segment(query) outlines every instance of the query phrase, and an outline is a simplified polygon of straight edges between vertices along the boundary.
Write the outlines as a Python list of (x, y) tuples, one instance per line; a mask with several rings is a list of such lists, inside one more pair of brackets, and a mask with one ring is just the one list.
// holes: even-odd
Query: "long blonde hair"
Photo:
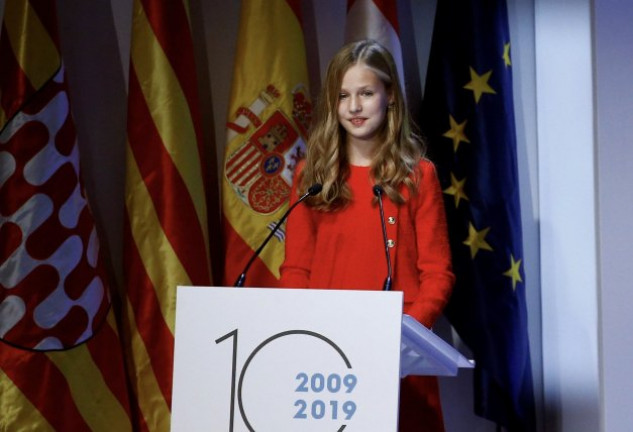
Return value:
[(397, 203), (404, 203), (404, 198), (400, 191), (402, 185), (406, 185), (414, 193), (417, 180), (417, 165), (423, 154), (424, 146), (420, 138), (414, 133), (400, 84), (394, 60), (388, 50), (373, 40), (363, 40), (343, 46), (333, 57), (328, 67), (326, 78), (317, 102), (314, 120), (307, 143), (307, 153), (305, 165), (299, 180), (298, 191), (306, 191), (315, 182), (323, 185), (323, 192), (305, 202), (313, 207), (322, 210), (332, 210), (343, 207), (352, 199), (351, 192), (346, 184), (350, 169), (345, 144), (346, 132), (338, 122), (338, 107), (343, 75), (351, 66), (361, 63), (372, 69), (383, 83), (392, 100), (387, 110), (386, 121), (380, 137), (382, 143), (377, 150), (370, 168), (370, 172), (376, 183), (381, 185), (391, 200)]

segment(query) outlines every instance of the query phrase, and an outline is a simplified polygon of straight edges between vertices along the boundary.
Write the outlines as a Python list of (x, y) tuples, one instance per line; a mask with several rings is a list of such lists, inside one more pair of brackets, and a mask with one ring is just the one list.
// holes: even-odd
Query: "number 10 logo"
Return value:
[(291, 374), (295, 380), (291, 383), (274, 383), (283, 386), (288, 385), (288, 391), (294, 401), (294, 411), (270, 412), (268, 416), (279, 416), (286, 417), (295, 422), (297, 430), (301, 430), (301, 422), (309, 421), (313, 422), (326, 421), (331, 421), (337, 424), (336, 432), (341, 432), (348, 426), (345, 422), (351, 421), (357, 409), (357, 405), (354, 399), (354, 391), (358, 383), (358, 378), (352, 371), (352, 365), (343, 350), (328, 338), (316, 332), (305, 330), (291, 330), (275, 334), (262, 342), (249, 354), (238, 376), (237, 364), (238, 330), (236, 329), (215, 340), (216, 345), (232, 339), (232, 355), (229, 432), (234, 432), (235, 402), (236, 398), (242, 420), (249, 431), (263, 432), (247, 415), (244, 402), (244, 382), (250, 367), (265, 348), (270, 347), (272, 343), (287, 340), (289, 336), (304, 338), (323, 342), (326, 349), (334, 352), (342, 361), (344, 366), (348, 372), (342, 373), (335, 371), (315, 371), (309, 372), (301, 368)]

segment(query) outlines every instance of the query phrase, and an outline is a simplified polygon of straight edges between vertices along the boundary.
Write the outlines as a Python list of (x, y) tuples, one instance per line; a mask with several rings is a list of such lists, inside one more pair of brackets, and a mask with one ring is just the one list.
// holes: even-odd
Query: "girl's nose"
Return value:
[(359, 112), (362, 110), (362, 106), (359, 99), (355, 96), (351, 96), (350, 99), (350, 103), (349, 108), (350, 112), (354, 113)]

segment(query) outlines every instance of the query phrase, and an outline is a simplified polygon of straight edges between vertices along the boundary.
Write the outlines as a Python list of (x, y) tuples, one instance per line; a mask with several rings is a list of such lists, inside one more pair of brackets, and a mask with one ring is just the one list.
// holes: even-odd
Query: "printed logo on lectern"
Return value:
[[(350, 361), (342, 349), (330, 339), (316, 332), (305, 330), (290, 330), (275, 334), (262, 342), (248, 355), (240, 371), (237, 370), (235, 357), (233, 361), (230, 414), (231, 418), (230, 425), (234, 424), (236, 400), (241, 421), (249, 431), (288, 430), (308, 430), (308, 422), (320, 430), (342, 432), (352, 422), (357, 406), (354, 396), (354, 391), (359, 383)], [(216, 340), (217, 344), (233, 339), (233, 353), (237, 352), (238, 329)]]

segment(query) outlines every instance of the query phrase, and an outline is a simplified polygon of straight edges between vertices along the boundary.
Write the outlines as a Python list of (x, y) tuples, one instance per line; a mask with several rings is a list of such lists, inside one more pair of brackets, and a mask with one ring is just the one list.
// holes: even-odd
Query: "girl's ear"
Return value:
[(393, 94), (393, 92), (392, 90), (389, 94), (388, 99), (388, 105), (391, 109), (395, 104), (395, 98)]

